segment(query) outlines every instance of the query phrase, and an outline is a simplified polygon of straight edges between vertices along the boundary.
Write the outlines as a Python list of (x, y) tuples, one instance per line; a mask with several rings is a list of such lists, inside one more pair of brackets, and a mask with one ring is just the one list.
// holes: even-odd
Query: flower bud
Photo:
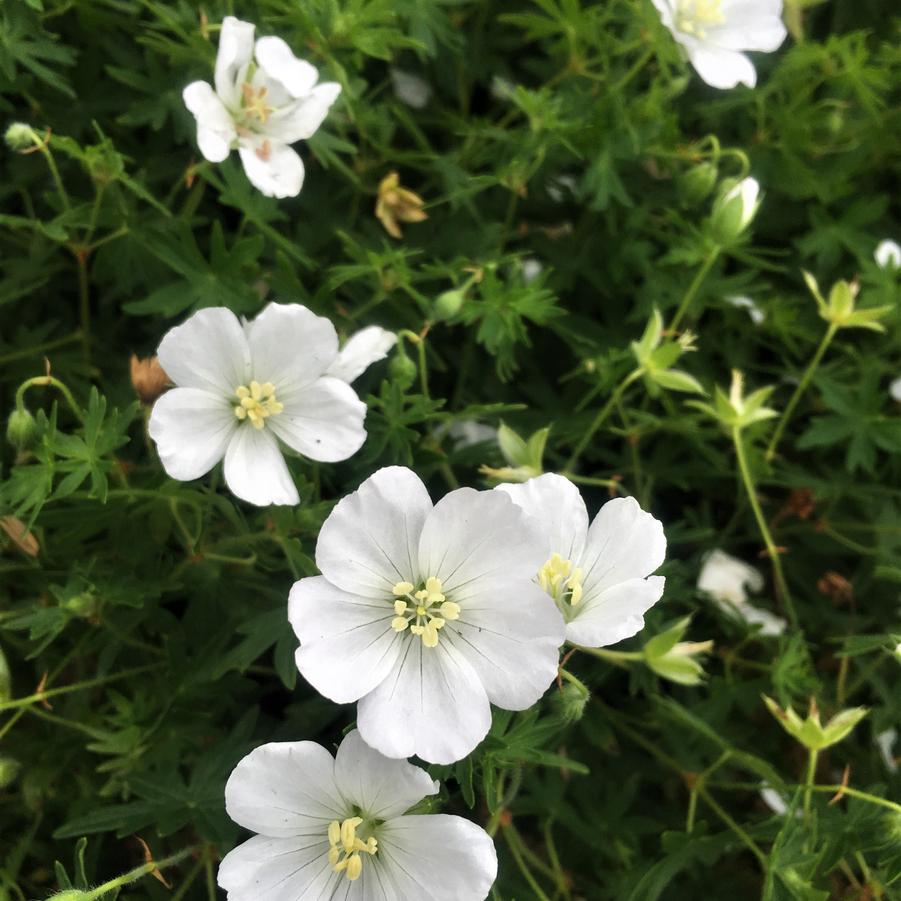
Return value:
[(5, 133), (5, 141), (10, 149), (17, 152), (21, 152), (29, 149), (35, 146), (35, 133), (31, 126), (20, 122), (14, 122), (7, 129)]
[(388, 369), (391, 379), (397, 383), (403, 390), (409, 389), (415, 380), (417, 372), (417, 366), (409, 357), (404, 350), (401, 342), (398, 342), (396, 351), (388, 365)]
[(6, 433), (8, 441), (19, 451), (27, 450), (33, 445), (37, 436), (37, 424), (32, 414), (24, 406), (13, 410), (8, 420)]
[(161, 366), (156, 356), (142, 359), (132, 354), (130, 362), (130, 374), (132, 385), (141, 403), (145, 405), (151, 405), (159, 398), (166, 389), (169, 382), (169, 378)]
[(582, 718), (587, 704), (590, 699), (590, 694), (583, 686), (570, 682), (563, 685), (562, 690), (554, 695), (554, 704), (558, 713), (566, 723), (574, 723)]
[(50, 896), (46, 901), (92, 901), (94, 894), (75, 889), (70, 889)]
[(0, 756), (0, 789), (4, 789), (13, 782), (21, 769), (21, 764), (16, 760), (12, 758), (4, 756)]
[(89, 619), (97, 615), (99, 604), (97, 595), (91, 591), (85, 591), (74, 595), (66, 600), (63, 605), (69, 612), (83, 619)]
[(694, 658), (709, 654), (713, 647), (713, 641), (695, 642), (685, 642), (679, 641), (687, 630), (690, 622), (690, 616), (680, 620), (664, 632), (652, 637), (641, 650), (647, 666), (660, 677), (682, 685), (693, 686), (700, 684), (705, 676), (702, 664)]
[(708, 197), (715, 187), (719, 174), (717, 165), (709, 161), (703, 161), (690, 169), (681, 176), (677, 185), (684, 206), (693, 206), (700, 203)]
[(720, 245), (729, 245), (735, 242), (746, 230), (753, 220), (760, 205), (759, 194), (759, 184), (755, 179), (748, 177), (737, 183), (725, 184), (724, 189), (715, 202), (709, 224), (712, 236)]
[(465, 292), (461, 289), (452, 289), (444, 292), (437, 297), (434, 304), (432, 315), (433, 321), (444, 321), (453, 318), (461, 309), (465, 300)]
[(901, 247), (894, 241), (887, 239), (880, 242), (875, 251), (874, 257), (877, 264), (881, 269), (894, 270), (901, 269)]

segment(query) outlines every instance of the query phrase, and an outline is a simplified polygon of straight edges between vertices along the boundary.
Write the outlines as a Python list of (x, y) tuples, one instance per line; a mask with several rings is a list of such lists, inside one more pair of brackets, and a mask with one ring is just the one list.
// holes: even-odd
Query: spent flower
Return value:
[(791, 706), (783, 710), (772, 698), (764, 695), (763, 700), (771, 713), (788, 733), (809, 750), (819, 751), (843, 740), (868, 713), (867, 708), (860, 707), (850, 708), (840, 711), (824, 725), (821, 722), (819, 709), (814, 698), (810, 700), (808, 716), (803, 721)]
[(399, 175), (395, 170), (382, 179), (379, 185), (375, 210), (375, 214), (391, 237), (402, 238), (402, 233), (399, 223), (415, 223), (425, 221), (428, 217), (424, 210), (425, 201), (414, 192), (401, 186)]

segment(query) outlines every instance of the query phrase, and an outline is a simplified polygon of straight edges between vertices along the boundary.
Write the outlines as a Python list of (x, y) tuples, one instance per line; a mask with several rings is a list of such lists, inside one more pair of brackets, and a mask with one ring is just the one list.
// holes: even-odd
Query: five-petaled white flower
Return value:
[(279, 37), (261, 37), (254, 44), (254, 25), (229, 16), (222, 21), (215, 71), (215, 88), (203, 81), (193, 82), (183, 90), (184, 103), (197, 120), (197, 142), (202, 155), (211, 162), (222, 162), (236, 146), (248, 178), (264, 195), (281, 198), (295, 196), (300, 192), (304, 177), (304, 166), (299, 156), (289, 145), (299, 140), (310, 138), (317, 130), (340, 92), (340, 85), (332, 82), (317, 83), (318, 73), (314, 66), (295, 57), (286, 43)]
[(218, 881), (231, 901), (318, 901), (337, 898), (350, 901), (484, 901), (497, 874), (497, 857), (492, 841), (483, 829), (461, 817), (442, 814), (405, 814), (427, 796), (436, 794), (440, 786), (423, 770), (403, 760), (388, 759), (366, 745), (356, 730), (345, 736), (334, 758), (324, 747), (308, 741), (265, 744), (240, 761), (226, 784), (226, 810), (233, 820), (257, 834), (228, 853), (219, 866)]
[(502, 484), (494, 490), (508, 494), (545, 532), (551, 553), (536, 572), (539, 585), (555, 602), (566, 620), (566, 638), (569, 642), (588, 647), (608, 646), (635, 635), (644, 627), (644, 613), (660, 599), (664, 590), (665, 578), (651, 575), (664, 562), (666, 541), (661, 523), (648, 513), (632, 498), (617, 498), (607, 502), (590, 525), (586, 506), (576, 486), (563, 476), (548, 473), (519, 484)]
[(325, 373), (348, 383), (355, 381), (370, 365), (385, 358), (397, 342), (397, 335), (378, 326), (367, 326), (355, 333), (349, 338), (341, 349), (335, 361)]
[(748, 623), (761, 626), (761, 635), (781, 635), (786, 629), (786, 621), (770, 612), (751, 605), (747, 600), (748, 592), (759, 592), (764, 586), (763, 576), (758, 570), (743, 561), (717, 549), (706, 556), (697, 582), (697, 588), (712, 597), (724, 611), (735, 614)]
[(495, 491), (454, 490), (433, 506), (417, 474), (401, 466), (381, 469), (335, 507), (320, 530), (315, 558), (322, 575), (299, 580), (290, 592), (289, 619), (301, 643), (295, 658), (300, 672), (321, 693), (339, 704), (359, 700), (357, 723), (365, 742), (390, 757), (417, 756), (432, 763), (452, 763), (470, 753), (487, 733), (491, 722), (490, 703), (509, 710), (524, 710), (536, 702), (557, 675), (558, 651), (564, 637), (563, 620), (532, 579), (548, 552), (539, 532), (510, 499)]
[(885, 239), (879, 243), (874, 253), (874, 258), (878, 265), (883, 269), (901, 269), (901, 246), (896, 242), (889, 239)]
[(345, 460), (357, 451), (366, 438), (363, 422), (367, 410), (347, 382), (327, 373), (338, 358), (338, 338), (332, 323), (300, 305), (269, 304), (252, 322), (242, 324), (228, 308), (204, 308), (165, 335), (157, 351), (160, 364), (176, 386), (155, 402), (148, 429), (168, 475), (182, 481), (199, 478), (224, 458), (225, 483), (237, 497), (257, 505), (296, 504), (300, 499), (279, 447), (279, 441), (311, 459), (326, 462)]
[(740, 82), (750, 87), (756, 85), (756, 71), (751, 61), (741, 50), (773, 52), (784, 42), (787, 32), (782, 20), (783, 0), (652, 0), (664, 24), (672, 33), (678, 43), (684, 47), (693, 66), (704, 81), (712, 87), (724, 89), (734, 87)]

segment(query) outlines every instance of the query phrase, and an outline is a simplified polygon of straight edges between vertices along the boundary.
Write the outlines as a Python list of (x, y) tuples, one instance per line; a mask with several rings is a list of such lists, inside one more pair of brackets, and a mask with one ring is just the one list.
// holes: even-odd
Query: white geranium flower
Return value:
[(295, 57), (286, 43), (279, 37), (260, 37), (254, 44), (254, 25), (229, 16), (222, 21), (215, 71), (215, 88), (203, 81), (193, 82), (183, 90), (184, 103), (197, 120), (197, 142), (202, 155), (211, 162), (222, 162), (236, 146), (248, 178), (264, 195), (279, 198), (296, 196), (300, 192), (304, 177), (304, 166), (299, 156), (289, 145), (299, 140), (308, 139), (316, 132), (341, 90), (340, 85), (332, 82), (317, 83), (318, 73), (312, 65)]
[(389, 71), (395, 96), (404, 104), (414, 109), (423, 109), (428, 103), (432, 94), (432, 89), (428, 83), (417, 75), (393, 68)]
[(590, 525), (586, 506), (576, 486), (558, 474), (545, 474), (520, 484), (502, 484), (494, 490), (508, 495), (544, 530), (551, 553), (538, 570), (537, 580), (542, 589), (552, 597), (566, 620), (566, 640), (587, 647), (601, 647), (617, 643), (638, 633), (644, 626), (644, 615), (662, 596), (665, 578), (651, 575), (664, 561), (666, 541), (661, 523), (643, 510), (633, 498), (617, 498), (606, 503)]
[(555, 678), (564, 631), (561, 617), (531, 579), (547, 552), (541, 536), (517, 507), (497, 491), (454, 490), (433, 506), (423, 482), (408, 468), (390, 467), (377, 471), (353, 493), (339, 502), (320, 529), (315, 558), (322, 575), (299, 580), (290, 591), (289, 618), (301, 644), (295, 659), (301, 673), (319, 692), (337, 703), (359, 702), (357, 723), (365, 742), (390, 757), (418, 756), (432, 763), (451, 763), (469, 754), (487, 733), (491, 722), (490, 703), (509, 710), (524, 710), (536, 702)]
[(494, 843), (484, 830), (460, 816), (404, 814), (424, 798), (437, 793), (439, 785), (423, 770), (403, 760), (390, 760), (367, 746), (356, 730), (345, 736), (334, 758), (324, 747), (309, 741), (266, 744), (256, 749), (237, 764), (225, 787), (226, 810), (233, 820), (257, 834), (227, 854), (218, 868), (218, 883), (227, 893), (228, 901), (320, 901), (339, 898), (348, 901), (484, 901), (498, 872)]
[(874, 257), (878, 265), (884, 269), (897, 269), (901, 268), (901, 247), (894, 241), (886, 239), (880, 242), (875, 251)]
[(338, 356), (337, 333), (330, 322), (300, 305), (269, 304), (253, 321), (243, 325), (228, 308), (204, 308), (165, 335), (158, 349), (159, 362), (175, 386), (156, 400), (148, 427), (167, 474), (183, 482), (201, 477), (223, 459), (226, 484), (235, 496), (256, 505), (295, 504), (300, 500), (279, 447), (279, 441), (311, 459), (328, 463), (346, 459), (356, 452), (367, 437), (362, 423), (367, 409), (347, 383), (326, 373)]
[(727, 303), (735, 308), (747, 310), (748, 314), (755, 325), (761, 325), (766, 317), (765, 312), (750, 297), (744, 296), (732, 295), (724, 298)]
[(355, 381), (369, 366), (378, 361), (384, 359), (397, 342), (397, 335), (378, 326), (368, 326), (351, 336), (340, 351), (335, 361), (328, 369), (326, 373), (348, 383)]
[(697, 588), (711, 596), (724, 611), (736, 614), (747, 623), (761, 626), (761, 635), (780, 635), (785, 631), (786, 621), (768, 611), (756, 607), (748, 603), (748, 592), (759, 592), (764, 586), (763, 576), (756, 568), (720, 550), (715, 550), (706, 556), (697, 583)]
[(889, 388), (889, 393), (893, 400), (901, 403), (901, 376), (891, 382)]
[(690, 61), (703, 80), (710, 86), (723, 89), (735, 87), (739, 82), (753, 88), (756, 83), (756, 71), (751, 61), (742, 51), (775, 52), (785, 39), (787, 32), (782, 20), (783, 0), (652, 0), (664, 24), (686, 51)]

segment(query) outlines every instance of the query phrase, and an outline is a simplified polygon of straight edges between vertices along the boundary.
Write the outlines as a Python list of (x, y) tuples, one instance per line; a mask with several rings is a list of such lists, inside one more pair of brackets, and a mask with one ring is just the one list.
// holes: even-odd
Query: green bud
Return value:
[(461, 309), (465, 300), (465, 292), (461, 289), (452, 289), (444, 292), (437, 297), (434, 304), (432, 315), (433, 321), (445, 321), (454, 317)]
[(693, 206), (700, 203), (708, 197), (715, 187), (718, 177), (718, 167), (713, 162), (705, 161), (696, 165), (683, 174), (678, 181), (677, 186), (684, 206)]
[(399, 341), (395, 353), (389, 363), (388, 368), (389, 374), (392, 380), (396, 382), (403, 390), (409, 389), (413, 384), (416, 378), (417, 372), (417, 366), (409, 357), (404, 349), (401, 341)]
[(0, 789), (4, 789), (12, 783), (18, 774), (21, 768), (21, 764), (16, 760), (12, 758), (4, 756), (0, 756)]
[(587, 704), (591, 696), (584, 686), (566, 681), (561, 692), (554, 693), (554, 705), (559, 715), (568, 723), (576, 722), (582, 718)]
[(670, 681), (689, 686), (699, 685), (703, 680), (705, 675), (702, 664), (694, 658), (708, 654), (713, 649), (713, 641), (695, 642), (682, 642), (678, 640), (686, 633), (691, 617), (686, 617), (676, 623), (666, 631), (650, 639), (642, 650), (646, 665), (659, 676)]
[(20, 122), (15, 122), (8, 127), (5, 133), (5, 140), (9, 148), (14, 151), (19, 152), (27, 150), (35, 146), (35, 133), (31, 126)]
[(754, 219), (760, 204), (758, 182), (752, 178), (746, 178), (736, 183), (735, 181), (724, 183), (723, 190), (715, 202), (709, 222), (710, 234), (719, 245), (728, 246), (734, 243), (746, 230)]
[(819, 710), (814, 697), (810, 701), (808, 716), (803, 721), (793, 708), (789, 707), (784, 710), (772, 699), (763, 694), (763, 700), (771, 713), (785, 730), (800, 743), (810, 750), (819, 751), (843, 740), (867, 714), (868, 710), (862, 707), (849, 708), (839, 712), (825, 725), (821, 724)]
[(63, 605), (68, 611), (81, 618), (89, 619), (97, 614), (99, 607), (97, 595), (90, 591), (86, 591), (74, 595), (65, 601)]
[(6, 433), (8, 441), (19, 451), (26, 450), (32, 446), (37, 435), (37, 424), (33, 416), (25, 407), (14, 409), (9, 418)]
[(46, 901), (93, 901), (95, 894), (75, 889), (70, 889), (50, 896)]

